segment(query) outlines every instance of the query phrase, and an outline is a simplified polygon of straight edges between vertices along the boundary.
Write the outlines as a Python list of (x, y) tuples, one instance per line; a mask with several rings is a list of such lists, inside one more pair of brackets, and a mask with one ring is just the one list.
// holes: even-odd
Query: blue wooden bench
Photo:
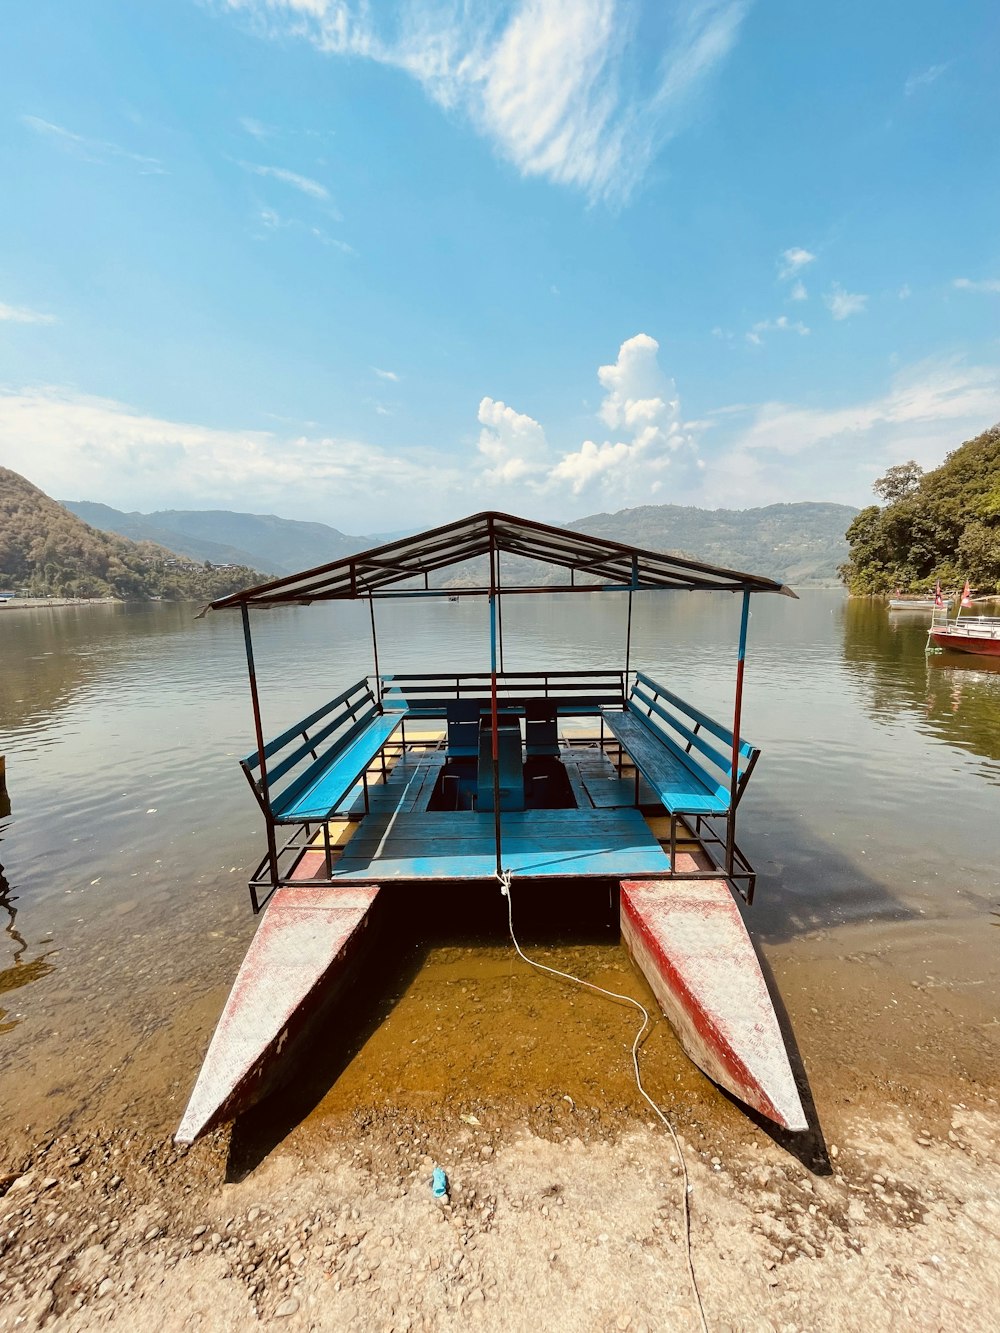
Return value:
[(263, 746), (267, 787), (260, 777), (261, 757), (256, 750), (239, 761), (266, 817), (273, 824), (295, 825), (326, 820), (336, 811), (404, 720), (405, 710), (386, 712), (377, 700), (366, 677)]
[(693, 816), (696, 831), (700, 831), (702, 819), (724, 819), (726, 826), (724, 839), (726, 870), (732, 876), (734, 857), (743, 860), (735, 846), (734, 829), (735, 811), (761, 751), (741, 738), (737, 752), (736, 781), (733, 772), (733, 732), (642, 673), (637, 673), (623, 710), (602, 708), (602, 719), (636, 767), (636, 800), (640, 774), (671, 817), (671, 860), (676, 852), (676, 817)]

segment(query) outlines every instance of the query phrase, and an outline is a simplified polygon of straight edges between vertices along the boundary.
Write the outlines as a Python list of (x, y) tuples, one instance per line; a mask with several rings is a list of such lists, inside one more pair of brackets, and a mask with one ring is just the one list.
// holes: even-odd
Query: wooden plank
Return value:
[(338, 807), (349, 794), (355, 783), (403, 720), (402, 714), (377, 715), (356, 738), (312, 779), (303, 789), (296, 791), (293, 799), (287, 803), (284, 795), (273, 807), (275, 818), (280, 822), (296, 823), (308, 819), (322, 819)]
[(619, 713), (608, 713), (605, 718), (609, 728), (618, 738), (664, 804), (669, 809), (692, 814), (723, 814), (729, 809), (729, 794), (710, 790), (668, 747), (668, 740), (653, 737), (645, 725), (632, 716)]
[(583, 783), (589, 797), (595, 808), (602, 809), (628, 808), (635, 804), (635, 785), (633, 780), (614, 778), (597, 778), (584, 776)]
[[(641, 826), (644, 841), (656, 841), (640, 815), (636, 810), (588, 810), (539, 810), (505, 813), (502, 818), (502, 836), (505, 842), (516, 838), (545, 839), (564, 837), (594, 845), (620, 838), (626, 828), (633, 831)], [(357, 846), (371, 846), (389, 839), (397, 840), (431, 841), (439, 845), (464, 843), (470, 839), (485, 838), (492, 841), (494, 837), (494, 822), (492, 814), (470, 811), (410, 813), (398, 811), (391, 814), (381, 813), (363, 820), (354, 840)]]
[(568, 777), (573, 794), (579, 808), (584, 809), (590, 809), (592, 804), (580, 771), (577, 765), (564, 759), (564, 769)]
[[(527, 876), (585, 876), (614, 877), (631, 874), (664, 874), (669, 871), (669, 860), (637, 810), (614, 811), (534, 811), (504, 816), (502, 840), (503, 866)], [(433, 816), (397, 814), (394, 818), (378, 821), (370, 832), (367, 820), (334, 869), (334, 879), (489, 879), (496, 872), (493, 816), (469, 812), (453, 812), (443, 816), (453, 827), (439, 824)]]
[[(549, 853), (537, 846), (524, 851), (503, 850), (503, 867), (525, 878), (565, 878), (584, 877), (613, 879), (622, 874), (645, 876), (669, 873), (670, 860), (660, 847), (617, 848), (600, 851), (591, 849), (567, 850)], [(443, 856), (435, 853), (427, 856), (360, 858), (344, 855), (333, 868), (333, 879), (340, 883), (366, 883), (376, 872), (384, 882), (392, 880), (424, 881), (493, 879), (496, 867), (495, 850), (491, 847), (488, 851), (468, 852), (461, 856)]]
[(405, 795), (399, 804), (399, 809), (404, 812), (426, 811), (427, 805), (431, 797), (440, 772), (444, 765), (445, 759), (444, 754), (436, 754), (421, 760), (416, 780), (409, 784)]
[(633, 960), (645, 977), (690, 1058), (720, 1086), (782, 1127), (800, 1132), (808, 1126), (772, 1001), (755, 950), (728, 885), (722, 879), (674, 880), (667, 882), (621, 882), (620, 906), (622, 934)]
[(364, 932), (380, 888), (371, 884), (355, 887), (313, 885), (281, 887), (274, 893), (243, 962), (221, 1016), (175, 1139), (188, 1144), (209, 1128), (251, 1104), (266, 1087), (273, 1063), (296, 1029), (302, 1026), (320, 987), (325, 990), (342, 973), (360, 935)]

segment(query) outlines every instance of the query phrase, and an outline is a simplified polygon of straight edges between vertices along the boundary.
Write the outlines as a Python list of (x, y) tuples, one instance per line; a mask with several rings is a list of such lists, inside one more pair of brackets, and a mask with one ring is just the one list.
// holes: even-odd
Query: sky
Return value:
[(121, 509), (224, 508), (322, 521), (351, 534), (414, 529), (494, 507), (552, 523), (648, 503), (740, 508), (799, 500), (870, 504), (872, 480), (911, 457), (928, 469), (1000, 417), (1000, 11), (994, 0), (844, 0), (824, 7), (780, 0), (223, 0), (9, 0), (0, 34), (0, 461), (59, 499), (100, 501)]

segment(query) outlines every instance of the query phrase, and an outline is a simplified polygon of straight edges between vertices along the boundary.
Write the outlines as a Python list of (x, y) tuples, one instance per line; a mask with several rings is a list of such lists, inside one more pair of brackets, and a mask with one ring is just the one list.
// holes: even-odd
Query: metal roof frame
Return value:
[[(206, 610), (276, 606), (397, 596), (489, 595), (491, 588), (430, 588), (430, 576), (441, 569), (485, 555), (493, 560), (502, 552), (570, 570), (571, 584), (503, 585), (504, 596), (544, 592), (672, 590), (687, 591), (771, 592), (796, 597), (791, 589), (775, 580), (544, 524), (496, 511), (484, 512), (235, 593), (212, 602)], [(575, 583), (577, 573), (603, 582)], [(417, 579), (421, 586), (400, 586)]]

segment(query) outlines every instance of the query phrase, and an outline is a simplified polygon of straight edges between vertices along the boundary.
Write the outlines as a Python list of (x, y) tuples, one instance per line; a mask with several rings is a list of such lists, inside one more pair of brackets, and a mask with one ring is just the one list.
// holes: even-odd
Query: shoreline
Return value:
[[(698, 1328), (698, 1318), (686, 1267), (682, 1176), (669, 1138), (633, 1112), (613, 1125), (597, 1125), (586, 1108), (552, 1104), (548, 1129), (492, 1104), (444, 1105), (417, 1118), (381, 1106), (298, 1126), (248, 1170), (227, 1128), (188, 1149), (119, 1125), (60, 1135), (0, 1177), (4, 1257), (0, 1287), (0, 1328), (82, 1333), (95, 1327), (222, 1331), (272, 1322), (293, 1331), (330, 1329), (445, 1330), (462, 1328), (646, 1330)], [(999, 1121), (995, 1113), (956, 1104), (946, 1125), (931, 1130), (918, 1114), (840, 1117), (827, 1168), (810, 1170), (756, 1127), (735, 1136), (699, 1127), (673, 1107), (691, 1187), (691, 1256), (709, 1329), (792, 1330), (992, 1328), (1000, 1287), (1000, 1176), (993, 1152)], [(451, 1196), (444, 1206), (432, 1197), (429, 1177), (435, 1164), (447, 1170)]]
[[(441, 946), (400, 990), (376, 978), (384, 1011), (355, 996), (357, 1013), (310, 1067), (298, 1067), (286, 1091), (188, 1149), (170, 1141), (226, 989), (222, 977), (198, 984), (198, 955), (164, 982), (185, 1004), (151, 1012), (142, 959), (130, 960), (135, 997), (87, 1035), (86, 1050), (35, 1068), (35, 1097), (7, 1122), (0, 1158), (0, 1329), (81, 1333), (104, 1327), (221, 1333), (271, 1322), (290, 1330), (452, 1330), (473, 1323), (485, 1329), (657, 1330), (698, 1328), (684, 1259), (683, 1189), (670, 1139), (641, 1107), (630, 1074), (631, 1017), (608, 1003), (539, 978), (500, 951)], [(986, 997), (962, 977), (910, 979), (910, 947), (927, 956), (922, 933), (890, 924), (879, 941), (867, 925), (807, 936), (767, 950), (811, 1084), (813, 1136), (770, 1136), (683, 1058), (666, 1023), (658, 1019), (641, 1052), (644, 1080), (678, 1132), (691, 1182), (692, 1258), (711, 1331), (732, 1330), (990, 1329), (1000, 1296), (1000, 1126)], [(213, 949), (237, 956), (243, 929), (228, 908)], [(430, 1195), (434, 1165), (448, 1172), (452, 1203), (444, 1209)], [(598, 963), (607, 982), (628, 962), (612, 949)], [(133, 950), (144, 935), (139, 907), (128, 917)], [(32, 1040), (23, 1069), (45, 1056)], [(947, 1028), (955, 1035), (950, 1052), (938, 1040)]]
[(86, 598), (42, 597), (19, 597), (4, 600), (0, 600), (0, 612), (7, 608), (18, 609), (29, 609), (76, 606), (109, 605), (126, 605), (125, 600), (112, 597)]

